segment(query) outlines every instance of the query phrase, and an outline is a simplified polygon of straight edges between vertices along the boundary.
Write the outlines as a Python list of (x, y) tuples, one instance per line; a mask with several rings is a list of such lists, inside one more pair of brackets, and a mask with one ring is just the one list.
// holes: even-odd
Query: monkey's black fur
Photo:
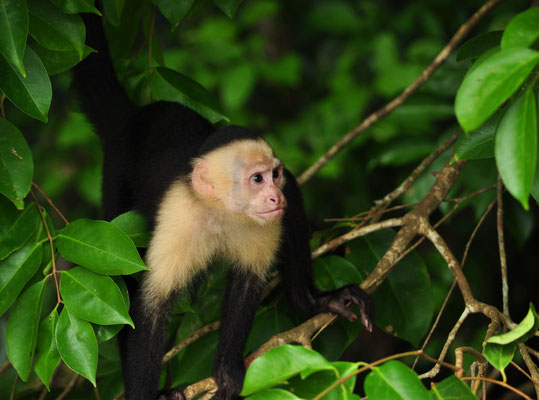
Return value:
[[(103, 146), (104, 155), (103, 182), (103, 205), (105, 218), (109, 220), (122, 213), (135, 208), (148, 219), (150, 230), (154, 227), (157, 209), (165, 192), (175, 180), (191, 172), (190, 160), (238, 139), (258, 139), (258, 135), (247, 129), (234, 126), (218, 129), (195, 112), (179, 104), (168, 102), (159, 102), (140, 108), (132, 103), (116, 78), (99, 16), (88, 14), (83, 16), (87, 29), (87, 44), (97, 50), (73, 69), (82, 107), (95, 127)], [(319, 292), (313, 284), (309, 232), (300, 190), (292, 174), (285, 169), (286, 184), (283, 191), (288, 202), (283, 221), (283, 238), (277, 260), (286, 288), (287, 297), (296, 310), (307, 316), (330, 311), (351, 317), (344, 304), (351, 301), (360, 306), (364, 323), (372, 328), (372, 307), (368, 296), (356, 285), (348, 285), (340, 289), (328, 292)], [(242, 354), (258, 303), (263, 283), (260, 278), (247, 271), (231, 268), (222, 313), (219, 341), (214, 367), (214, 376), (219, 387), (216, 399), (236, 399), (241, 391), (245, 370)], [(178, 388), (158, 395), (158, 382), (166, 337), (168, 312), (174, 299), (169, 299), (153, 322), (143, 311), (138, 288), (131, 288), (131, 313), (136, 329), (125, 328), (120, 337), (126, 396), (127, 400), (182, 399), (184, 394)]]

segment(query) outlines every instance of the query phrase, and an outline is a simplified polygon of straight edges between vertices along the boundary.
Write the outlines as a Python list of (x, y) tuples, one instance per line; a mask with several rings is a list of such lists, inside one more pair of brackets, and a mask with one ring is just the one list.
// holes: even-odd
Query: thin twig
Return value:
[(51, 234), (45, 217), (42, 212), (41, 207), (32, 189), (30, 192), (33, 199), (36, 204), (38, 210), (40, 215), (47, 234), (47, 237), (50, 244), (51, 255), (52, 267), (52, 273), (54, 280), (56, 289), (57, 297), (57, 302), (60, 303), (62, 302), (60, 292), (58, 279), (57, 275), (55, 255), (54, 247), (53, 238)]
[(534, 400), (519, 390), (511, 386), (504, 382), (484, 377), (480, 377), (478, 376), (476, 377), (463, 377), (462, 380), (467, 381), (471, 381), (480, 380), (486, 382), (493, 383), (504, 387), (514, 392), (525, 399), (530, 400)]
[(12, 366), (13, 365), (9, 362), (11, 361), (5, 361), (0, 367), (0, 379)]
[(63, 400), (71, 391), (75, 386), (80, 377), (81, 376), (76, 373), (75, 372), (72, 378), (64, 389), (61, 393), (57, 398), (56, 400)]
[(299, 176), (298, 183), (301, 185), (308, 181), (313, 175), (328, 163), (354, 139), (381, 119), (389, 114), (402, 104), (423, 85), (448, 58), (464, 38), (487, 13), (489, 11), (498, 4), (502, 0), (490, 0), (471, 16), (471, 18), (463, 24), (445, 47), (441, 51), (430, 65), (421, 73), (417, 79), (398, 96), (390, 102), (370, 115), (358, 126), (348, 133), (334, 145), (310, 167)]
[(519, 343), (518, 346), (521, 355), (533, 379), (534, 386), (536, 393), (537, 398), (539, 399), (539, 369), (535, 363), (533, 362), (525, 344), (523, 343)]
[(5, 105), (4, 102), (5, 98), (3, 94), (1, 92), (0, 95), (0, 114), (2, 117), (2, 118), (6, 119), (5, 109)]
[(415, 182), (433, 163), (438, 157), (453, 145), (458, 138), (462, 130), (458, 130), (449, 138), (438, 146), (437, 146), (435, 150), (424, 159), (412, 172), (397, 188), (380, 200), (374, 201), (379, 211), (384, 209), (391, 203), (410, 188)]
[(380, 230), (400, 226), (402, 225), (402, 218), (393, 218), (384, 221), (354, 229), (351, 231), (343, 235), (324, 244), (316, 249), (312, 253), (312, 258), (316, 258), (325, 253), (351, 240), (368, 234)]
[[(456, 286), (456, 279), (454, 279), (450, 288), (446, 296), (438, 314), (435, 321), (421, 347), (421, 350), (424, 350), (428, 344), (437, 326), (453, 292)], [(489, 204), (489, 205), (478, 222), (467, 243), (465, 249), (461, 263), (463, 269), (467, 258), (471, 244), (477, 233), (480, 227), (486, 219), (487, 215), (489, 214), (493, 207), (497, 200), (495, 200)], [(412, 366), (412, 369), (415, 369), (419, 357), (417, 357)], [(439, 225), (437, 224), (433, 227), (435, 228)], [(424, 237), (420, 238), (424, 240)]]
[(42, 196), (46, 199), (49, 204), (61, 218), (67, 226), (69, 222), (52, 201), (36, 183), (32, 181), (32, 186), (38, 190)]
[(429, 371), (420, 375), (420, 379), (429, 378), (433, 378), (439, 373), (440, 369), (440, 364), (444, 359), (448, 351), (450, 346), (453, 342), (455, 338), (458, 331), (463, 323), (470, 313), (470, 311), (466, 307), (463, 312), (453, 328), (450, 332), (446, 341), (443, 347), (442, 351), (438, 357), (438, 363)]
[(509, 317), (509, 305), (508, 294), (509, 290), (508, 283), (508, 276), (507, 263), (504, 240), (503, 210), (503, 191), (504, 187), (500, 176), (498, 176), (497, 189), (497, 201), (498, 205), (497, 210), (497, 234), (499, 251), (501, 272), (502, 284), (503, 312), (505, 315)]

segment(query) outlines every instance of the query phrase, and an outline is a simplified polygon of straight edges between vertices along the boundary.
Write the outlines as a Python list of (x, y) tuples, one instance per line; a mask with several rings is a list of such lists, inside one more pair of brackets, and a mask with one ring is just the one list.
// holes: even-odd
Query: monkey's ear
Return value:
[(210, 195), (213, 191), (214, 187), (213, 186), (208, 179), (209, 166), (207, 161), (201, 160), (194, 165), (192, 174), (191, 179), (192, 185), (195, 191), (199, 194), (205, 196)]

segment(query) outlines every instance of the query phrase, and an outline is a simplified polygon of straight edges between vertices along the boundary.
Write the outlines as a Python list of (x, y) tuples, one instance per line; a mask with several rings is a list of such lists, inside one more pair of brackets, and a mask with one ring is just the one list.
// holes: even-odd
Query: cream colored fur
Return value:
[(281, 225), (280, 220), (264, 224), (256, 221), (243, 214), (241, 208), (241, 199), (237, 202), (237, 179), (244, 179), (236, 172), (245, 170), (246, 166), (255, 163), (262, 163), (275, 166), (280, 164), (267, 142), (247, 140), (235, 142), (208, 154), (204, 159), (209, 165), (210, 180), (215, 187), (215, 197), (203, 199), (194, 191), (188, 179), (180, 179), (173, 184), (166, 193), (159, 207), (155, 228), (146, 257), (146, 262), (150, 269), (146, 274), (143, 285), (145, 304), (151, 310), (159, 306), (174, 291), (186, 288), (194, 276), (201, 272), (216, 258), (222, 258), (230, 262), (234, 268), (245, 268), (259, 276), (264, 277), (275, 258), (281, 236)]

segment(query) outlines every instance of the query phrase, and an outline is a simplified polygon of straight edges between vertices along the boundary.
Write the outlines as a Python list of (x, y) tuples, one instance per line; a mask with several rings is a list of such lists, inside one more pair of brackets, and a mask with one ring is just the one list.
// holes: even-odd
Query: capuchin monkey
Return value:
[(361, 320), (369, 331), (373, 325), (373, 309), (368, 295), (354, 283), (336, 290), (321, 292), (313, 284), (309, 231), (301, 193), (295, 179), (276, 156), (267, 142), (251, 130), (236, 126), (217, 128), (191, 109), (172, 102), (158, 102), (142, 107), (135, 106), (117, 80), (108, 50), (100, 18), (93, 14), (83, 15), (87, 29), (87, 44), (97, 50), (74, 68), (74, 76), (82, 107), (101, 139), (104, 155), (103, 180), (103, 206), (105, 218), (109, 220), (126, 211), (137, 210), (147, 218), (152, 237), (144, 259), (149, 269), (136, 287), (130, 287), (131, 314), (136, 329), (127, 327), (119, 334), (126, 399), (185, 399), (180, 388), (158, 393), (158, 384), (167, 335), (168, 315), (177, 294), (188, 290), (193, 281), (216, 259), (223, 259), (230, 264), (213, 372), (218, 388), (215, 398), (221, 400), (238, 399), (243, 385), (245, 366), (242, 354), (269, 270), (274, 265), (280, 270), (288, 299), (295, 310), (308, 317), (322, 312), (333, 312), (353, 322), (358, 318), (346, 305), (359, 305)]

